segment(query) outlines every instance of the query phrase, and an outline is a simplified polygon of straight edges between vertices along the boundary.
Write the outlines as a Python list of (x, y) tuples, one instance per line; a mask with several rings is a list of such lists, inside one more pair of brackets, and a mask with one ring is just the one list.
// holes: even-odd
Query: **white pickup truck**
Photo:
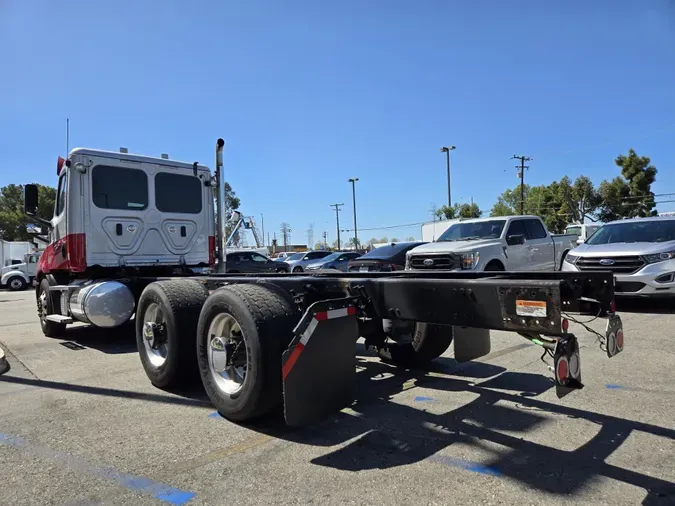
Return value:
[(541, 219), (536, 216), (511, 216), (474, 219), (463, 219), (452, 225), (434, 242), (418, 246), (407, 253), (406, 262), (406, 270), (431, 270), (524, 271), (553, 271), (560, 270), (564, 258), (571, 249), (576, 246), (577, 235), (552, 235), (548, 232)]

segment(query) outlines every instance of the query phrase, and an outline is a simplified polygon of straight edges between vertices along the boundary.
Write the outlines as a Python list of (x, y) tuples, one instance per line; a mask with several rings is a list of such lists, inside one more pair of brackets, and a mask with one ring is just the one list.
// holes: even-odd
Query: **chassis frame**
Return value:
[[(574, 335), (567, 332), (569, 322), (565, 316), (569, 313), (588, 312), (608, 320), (601, 346), (610, 358), (623, 350), (623, 332), (621, 320), (615, 313), (613, 274), (607, 271), (563, 272), (437, 272), (425, 273), (403, 271), (394, 273), (224, 274), (188, 277), (203, 283), (210, 291), (229, 285), (250, 283), (277, 286), (291, 295), (302, 316), (294, 330), (294, 337), (283, 354), (280, 369), (282, 374), (285, 418), (290, 426), (301, 426), (315, 422), (351, 404), (356, 395), (356, 340), (366, 337), (366, 344), (378, 348), (387, 346), (380, 322), (385, 319), (421, 322), (463, 328), (512, 331), (540, 346), (553, 357), (553, 370), (558, 398), (582, 387), (578, 341)], [(464, 339), (488, 341), (475, 349), (484, 350), (462, 359), (470, 360), (489, 353), (489, 333), (465, 335)], [(176, 277), (160, 278), (136, 278), (140, 291), (151, 282)]]

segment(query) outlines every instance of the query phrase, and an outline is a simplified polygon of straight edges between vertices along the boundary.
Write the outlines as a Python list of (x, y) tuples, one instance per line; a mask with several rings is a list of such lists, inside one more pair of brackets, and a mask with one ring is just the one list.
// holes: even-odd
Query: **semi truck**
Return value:
[[(46, 336), (66, 337), (69, 325), (79, 322), (103, 328), (119, 327), (133, 318), (140, 361), (150, 382), (159, 388), (174, 388), (199, 379), (214, 407), (227, 419), (242, 423), (282, 409), (288, 426), (302, 426), (315, 422), (353, 403), (356, 386), (356, 343), (360, 338), (384, 360), (396, 367), (422, 367), (453, 346), (456, 361), (470, 361), (490, 353), (490, 329), (509, 331), (543, 348), (549, 358), (559, 398), (582, 387), (578, 338), (569, 331), (569, 315), (589, 308), (606, 320), (605, 332), (597, 337), (609, 358), (623, 350), (622, 320), (615, 311), (612, 273), (603, 271), (565, 272), (396, 272), (226, 274), (225, 256), (222, 139), (217, 139), (214, 174), (205, 165), (80, 147), (57, 161), (58, 190), (53, 217), (37, 217), (38, 197), (36, 185), (25, 185), (25, 213), (50, 228), (50, 242), (38, 262), (36, 302), (41, 329)], [(406, 337), (392, 331), (391, 321), (415, 322), (417, 332)]]
[(21, 263), (9, 265), (0, 269), (0, 288), (6, 288), (12, 291), (17, 291), (26, 289), (34, 283), (37, 267), (41, 252), (30, 253), (25, 254)]

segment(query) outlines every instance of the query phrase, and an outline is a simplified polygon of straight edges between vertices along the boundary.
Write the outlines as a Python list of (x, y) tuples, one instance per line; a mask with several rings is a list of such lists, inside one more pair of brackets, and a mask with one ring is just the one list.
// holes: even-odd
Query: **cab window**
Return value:
[(185, 175), (162, 172), (155, 175), (155, 204), (158, 211), (170, 213), (199, 214), (202, 210), (202, 188), (201, 181), (196, 177), (189, 175)]
[(518, 219), (511, 222), (508, 229), (507, 233), (507, 237), (514, 235), (521, 235), (527, 238), (526, 228), (525, 230), (524, 220)]
[(67, 179), (68, 175), (66, 171), (59, 179), (56, 202), (55, 216), (60, 216), (64, 210), (66, 206), (67, 198)]
[(92, 169), (92, 199), (96, 207), (104, 209), (131, 210), (142, 210), (148, 207), (148, 181), (146, 173), (140, 170), (121, 167), (98, 165)]
[(527, 238), (533, 240), (546, 238), (547, 236), (546, 231), (540, 221), (535, 219), (527, 219), (526, 222), (526, 228), (528, 233)]

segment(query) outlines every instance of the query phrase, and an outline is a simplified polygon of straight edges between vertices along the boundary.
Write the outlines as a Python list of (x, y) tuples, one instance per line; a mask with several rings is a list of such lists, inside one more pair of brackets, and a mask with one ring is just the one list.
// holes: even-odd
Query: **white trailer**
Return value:
[(25, 255), (32, 252), (36, 247), (31, 242), (25, 241), (8, 241), (0, 240), (0, 267), (4, 267), (14, 263), (18, 264), (23, 263)]
[(435, 242), (443, 232), (444, 232), (453, 224), (459, 221), (459, 219), (452, 219), (448, 220), (445, 220), (428, 222), (423, 224), (421, 232), (422, 236), (421, 240), (425, 242)]

